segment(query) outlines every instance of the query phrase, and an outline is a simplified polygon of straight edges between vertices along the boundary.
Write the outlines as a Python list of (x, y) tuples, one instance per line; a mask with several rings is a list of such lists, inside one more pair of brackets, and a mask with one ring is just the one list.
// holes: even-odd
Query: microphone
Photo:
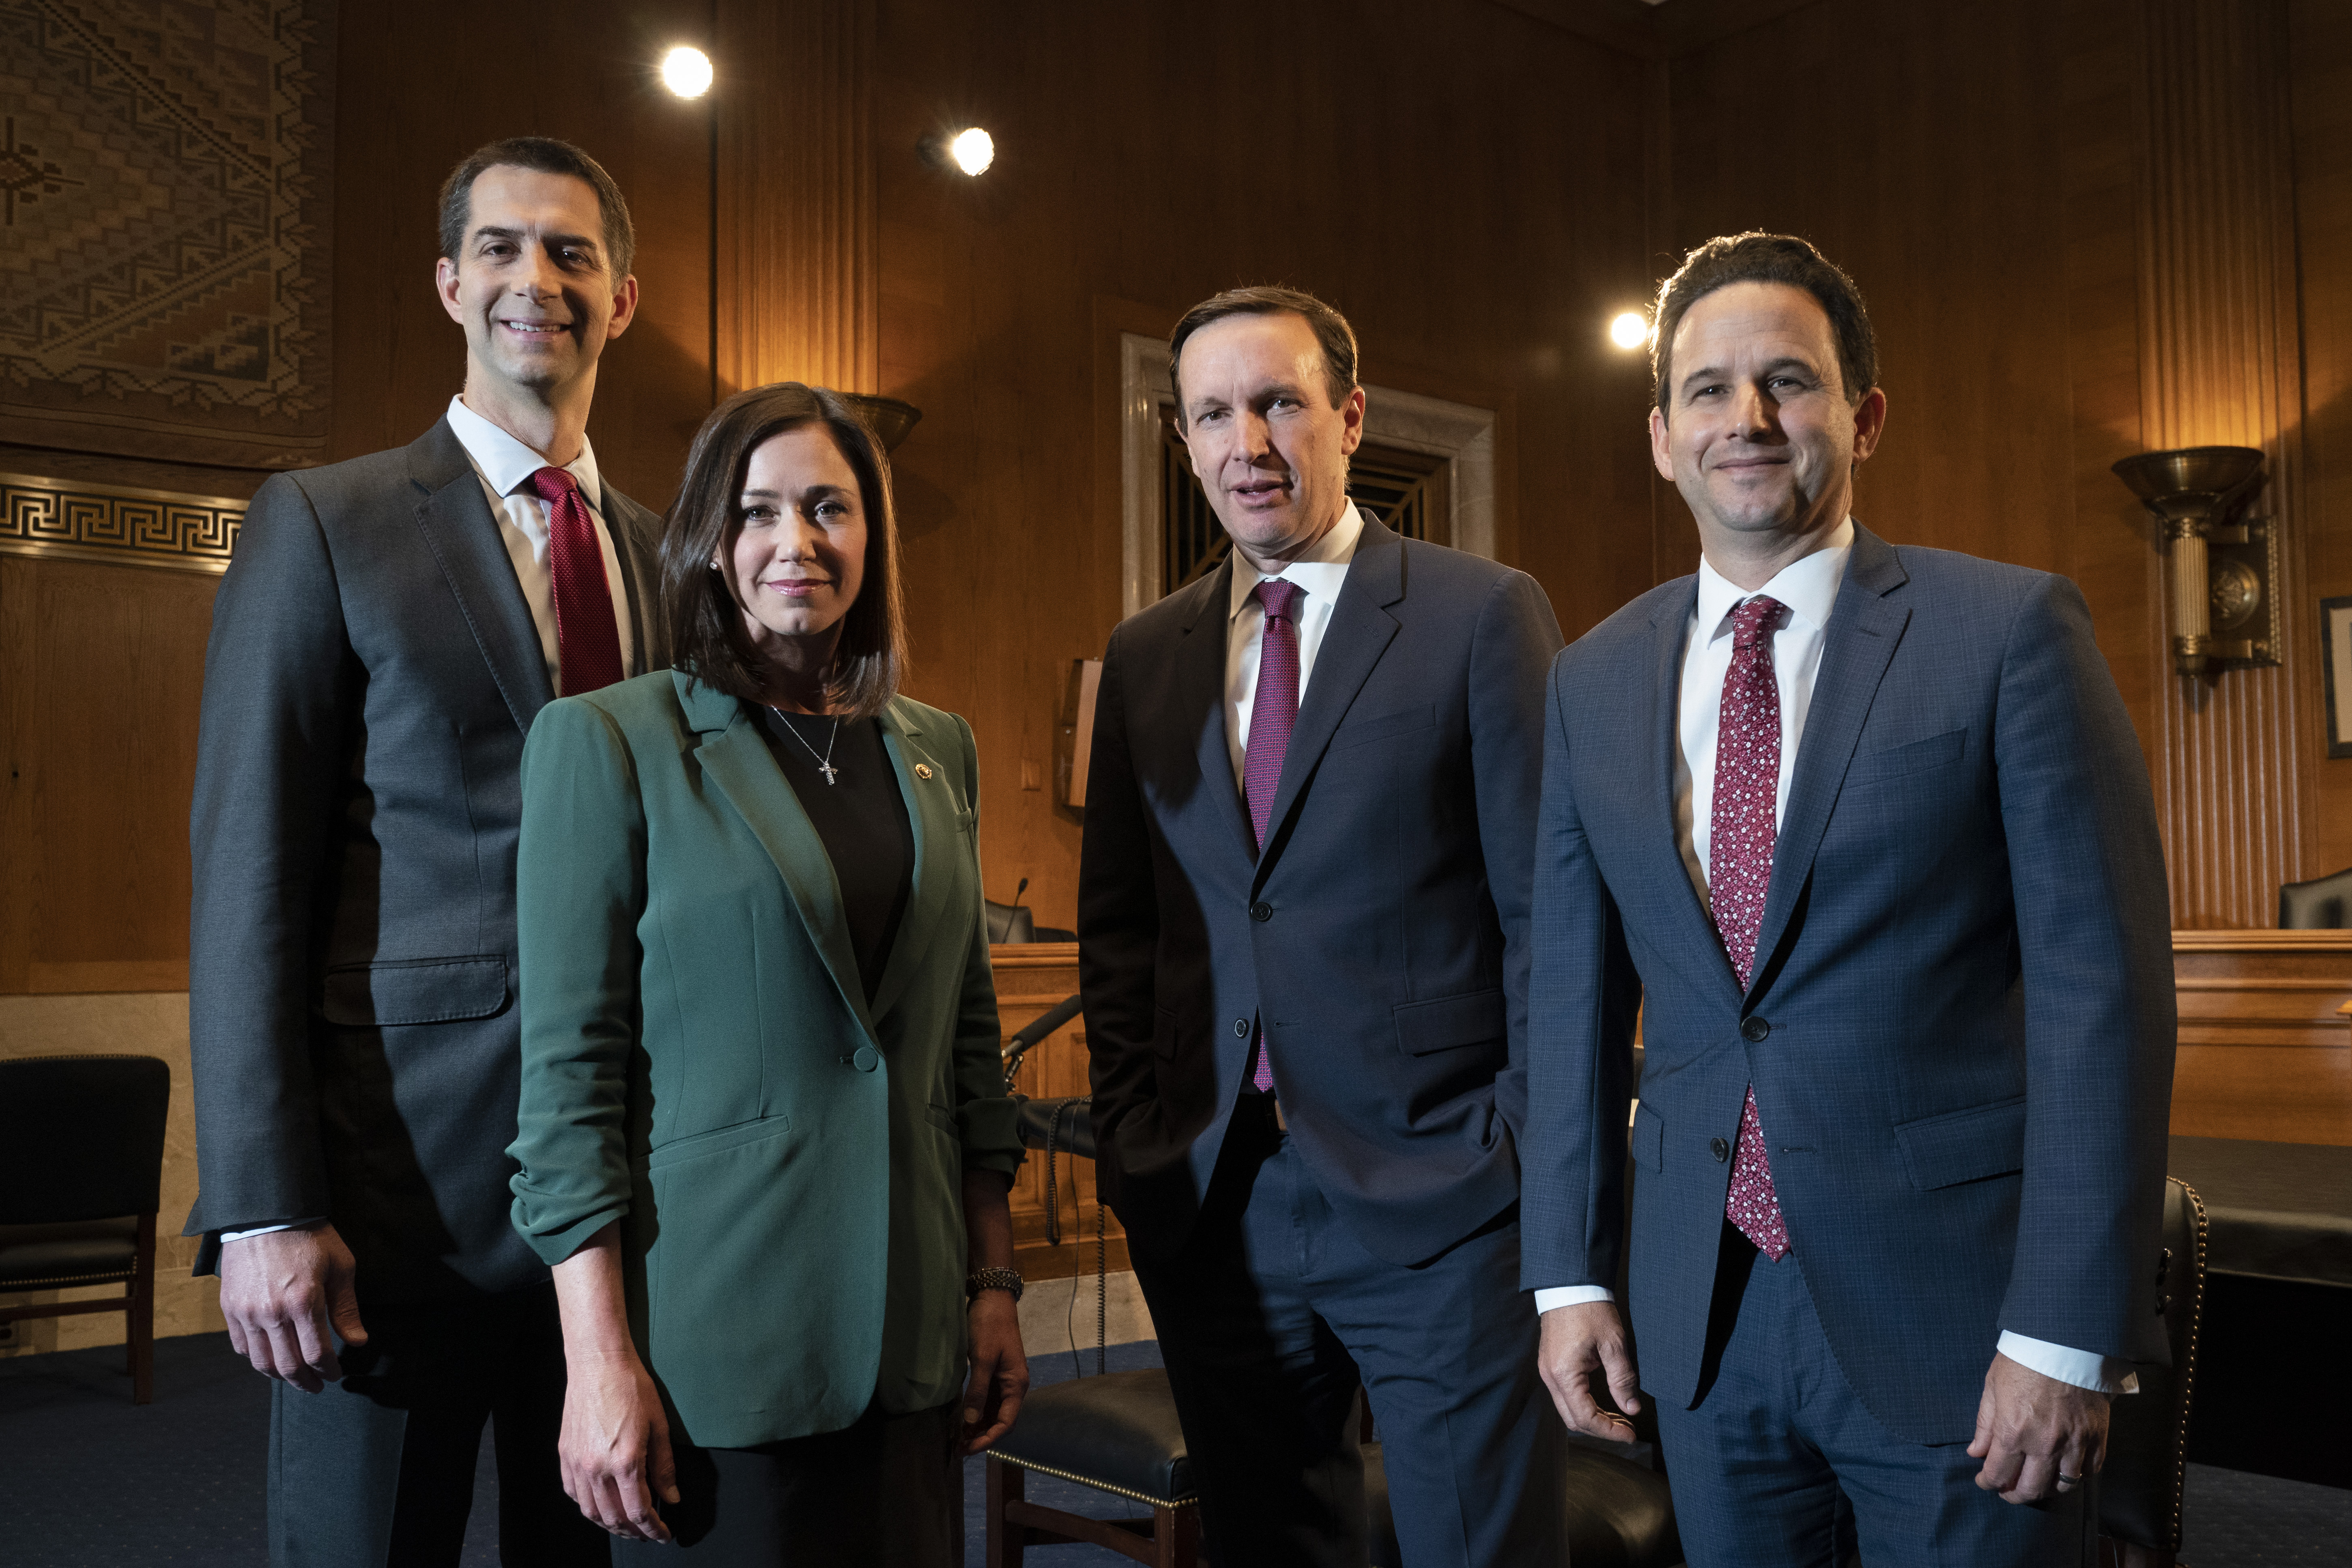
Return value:
[(1020, 906), (1022, 899), (1027, 887), (1030, 883), (1030, 879), (1024, 877), (1018, 881), (1014, 899), (1012, 903), (1012, 907), (1017, 910)]

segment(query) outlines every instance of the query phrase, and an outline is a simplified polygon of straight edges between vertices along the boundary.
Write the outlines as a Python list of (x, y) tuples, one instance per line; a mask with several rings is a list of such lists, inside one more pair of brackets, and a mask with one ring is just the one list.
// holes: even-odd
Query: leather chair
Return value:
[(2104, 1561), (2127, 1568), (2173, 1568), (2180, 1543), (2185, 1450), (2196, 1367), (2197, 1339), (2206, 1277), (2206, 1215), (2198, 1193), (2177, 1179), (2168, 1179), (2163, 1218), (2163, 1254), (2148, 1291), (2149, 1308), (2164, 1319), (2172, 1358), (2170, 1368), (2139, 1368), (2140, 1393), (2112, 1401), (2107, 1458), (2096, 1487)]
[(2352, 926), (2352, 868), (2305, 882), (2283, 884), (2279, 897), (2279, 924), (2282, 929), (2341, 929)]
[(124, 1055), (82, 1055), (0, 1059), (0, 1294), (124, 1283), (125, 1295), (91, 1300), (0, 1307), (0, 1322), (118, 1310), (126, 1313), (127, 1356), (135, 1405), (152, 1402), (155, 1226), (170, 1089), (170, 1068), (157, 1058)]
[[(1083, 1542), (1099, 1545), (1156, 1568), (1192, 1568), (1199, 1562), (1200, 1525), (1187, 1449), (1165, 1373), (1155, 1368), (1079, 1378), (1032, 1390), (1012, 1431), (988, 1452), (985, 1568), (1021, 1568), (1029, 1545)], [(1034, 1469), (1145, 1504), (1151, 1513), (1106, 1521), (1026, 1500), (1024, 1473)]]

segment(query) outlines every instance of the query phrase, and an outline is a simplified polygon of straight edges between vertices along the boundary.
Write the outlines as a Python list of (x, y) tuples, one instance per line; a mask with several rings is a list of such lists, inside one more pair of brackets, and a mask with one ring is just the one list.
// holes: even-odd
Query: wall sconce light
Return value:
[(954, 171), (974, 178), (985, 173), (994, 162), (995, 147), (992, 135), (982, 128), (972, 126), (952, 131), (943, 131), (924, 136), (918, 143), (918, 151), (926, 161), (941, 169)]
[(881, 441), (887, 453), (895, 451), (921, 417), (921, 410), (901, 400), (874, 395), (843, 394), (843, 397), (858, 414)]
[(2212, 663), (2278, 665), (2284, 633), (2276, 588), (2281, 577), (2276, 520), (2263, 517), (2227, 521), (2261, 488), (2263, 453), (2253, 447), (2215, 446), (2148, 453), (2117, 461), (2112, 469), (2148, 509), (2171, 555), (2170, 582), (2172, 645), (2175, 668), (2184, 675), (2200, 675)]
[(1627, 310), (1618, 314), (1609, 322), (1608, 334), (1612, 342), (1621, 350), (1630, 351), (1643, 346), (1648, 341), (1650, 326), (1647, 317), (1638, 311)]
[(698, 98), (708, 91), (714, 79), (713, 66), (705, 52), (691, 47), (680, 46), (671, 49), (665, 55), (659, 68), (664, 85), (676, 96), (686, 99)]

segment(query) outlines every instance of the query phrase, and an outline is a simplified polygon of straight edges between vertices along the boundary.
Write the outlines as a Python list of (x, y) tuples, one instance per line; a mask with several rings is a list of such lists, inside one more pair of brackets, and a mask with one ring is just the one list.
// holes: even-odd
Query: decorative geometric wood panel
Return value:
[(0, 552), (217, 574), (226, 571), (248, 502), (240, 500), (11, 474), (0, 474)]
[(111, 5), (91, 0), (0, 0), (0, 422), (16, 441), (72, 449), (237, 466), (289, 467), (317, 460), (328, 439), (335, 5), (331, 0), (177, 0), (166, 6)]

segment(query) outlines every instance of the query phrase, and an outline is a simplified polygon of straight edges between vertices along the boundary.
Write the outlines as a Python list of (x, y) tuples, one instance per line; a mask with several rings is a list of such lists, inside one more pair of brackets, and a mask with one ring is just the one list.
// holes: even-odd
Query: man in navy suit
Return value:
[[(2165, 876), (2145, 764), (2077, 589), (2053, 574), (1885, 542), (1851, 519), (1852, 471), (1874, 451), (1886, 419), (1867, 316), (1850, 280), (1801, 239), (1750, 233), (1701, 246), (1660, 293), (1653, 458), (1691, 505), (1703, 545), (1700, 569), (1634, 601), (1562, 654), (1553, 668), (1537, 872), (1523, 1279), (1542, 1312), (1543, 1375), (1569, 1424), (1599, 1436), (1624, 1430), (1593, 1398), (1597, 1373), (1624, 1412), (1638, 1409), (1634, 1358), (1614, 1302), (1632, 1142), (1631, 1310), (1692, 1564), (1831, 1564), (1848, 1528), (1868, 1563), (2033, 1563), (2071, 1560), (2086, 1529), (2084, 1479), (2101, 1464), (2109, 1396), (2132, 1390), (2131, 1362), (2163, 1356), (2154, 1281), (2175, 1021)], [(1646, 1058), (1635, 1086), (1630, 1040), (1639, 1003)]]
[(1078, 931), (1101, 1175), (1153, 1315), (1220, 1568), (1365, 1563), (1365, 1504), (1354, 1410), (1360, 1386), (1379, 1421), (1398, 1536), (1416, 1566), (1550, 1563), (1559, 1433), (1535, 1371), (1536, 1314), (1517, 1286), (1529, 868), (1540, 776), (1543, 677), (1561, 638), (1544, 595), (1523, 573), (1393, 532), (1349, 503), (1345, 481), (1365, 415), (1352, 331), (1330, 306), (1291, 289), (1249, 289), (1217, 295), (1185, 316), (1171, 341), (1181, 423), (1194, 469), (1234, 545), (1224, 563), (1116, 629), (1098, 688), (1081, 877)]

